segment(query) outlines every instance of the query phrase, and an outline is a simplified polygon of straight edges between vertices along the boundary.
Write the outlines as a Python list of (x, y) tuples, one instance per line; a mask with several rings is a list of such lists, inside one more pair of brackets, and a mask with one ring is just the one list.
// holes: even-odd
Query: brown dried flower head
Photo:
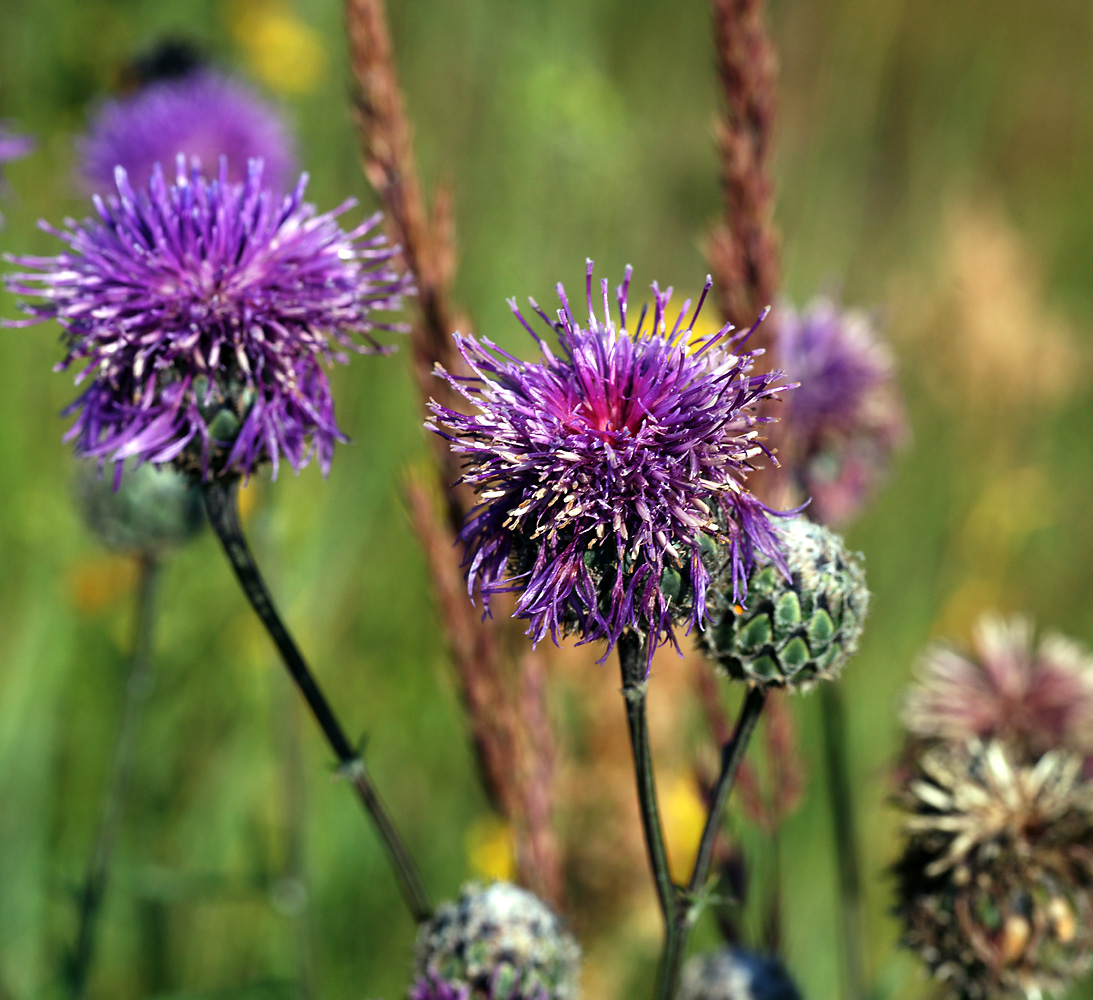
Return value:
[(922, 751), (900, 795), (907, 811), (905, 851), (894, 869), (898, 880), (897, 911), (904, 924), (903, 944), (920, 954), (932, 974), (949, 985), (951, 997), (969, 1000), (1006, 997), (1035, 999), (1061, 990), (1093, 963), (1093, 786), (1084, 778), (1082, 758), (1065, 752), (1051, 752), (1032, 764), (1002, 742), (973, 740), (963, 743), (939, 743)]

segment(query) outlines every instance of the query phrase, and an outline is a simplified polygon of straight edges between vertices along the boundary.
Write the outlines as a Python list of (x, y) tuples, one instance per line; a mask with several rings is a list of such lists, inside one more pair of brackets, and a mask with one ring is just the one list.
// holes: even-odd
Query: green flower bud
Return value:
[(783, 686), (806, 691), (817, 679), (833, 679), (858, 645), (869, 602), (861, 556), (848, 553), (840, 537), (826, 528), (800, 517), (776, 523), (781, 547), (792, 578), (787, 579), (780, 569), (769, 561), (757, 564), (748, 580), (746, 608), (733, 602), (731, 566), (724, 565), (714, 578), (707, 594), (707, 624), (698, 637), (702, 651), (735, 678), (759, 685)]
[(101, 472), (96, 461), (81, 462), (76, 484), (78, 506), (88, 526), (103, 544), (114, 550), (130, 553), (152, 555), (184, 543), (198, 533), (204, 522), (201, 490), (186, 477), (168, 468), (158, 468), (148, 464), (137, 466), (127, 462), (119, 487), (115, 491), (112, 471)]

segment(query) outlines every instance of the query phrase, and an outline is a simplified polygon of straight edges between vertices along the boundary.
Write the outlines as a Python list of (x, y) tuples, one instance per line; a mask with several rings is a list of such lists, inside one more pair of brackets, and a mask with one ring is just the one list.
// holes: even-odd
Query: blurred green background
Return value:
[[(1093, 4), (1083, 0), (779, 0), (769, 12), (781, 66), (776, 168), (787, 294), (799, 303), (824, 288), (884, 312), (899, 359), (915, 437), (881, 495), (848, 536), (867, 556), (875, 603), (861, 654), (844, 675), (870, 907), (867, 951), (886, 997), (928, 996), (913, 958), (894, 952), (886, 870), (897, 844), (885, 770), (899, 739), (895, 710), (919, 649), (937, 634), (963, 638), (982, 609), (1025, 610), (1039, 622), (1093, 643), (1090, 555), (1093, 550), (1093, 403), (1089, 389), (1093, 309)], [(330, 778), (329, 760), (310, 721), (297, 712), (269, 647), (208, 535), (170, 561), (157, 640), (156, 685), (141, 732), (139, 760), (106, 908), (92, 994), (105, 997), (291, 997), (303, 976), (317, 997), (399, 997), (413, 936), (376, 843), (351, 796)], [(637, 286), (656, 280), (692, 292), (706, 273), (701, 241), (720, 208), (712, 126), (717, 105), (707, 6), (631, 0), (395, 0), (389, 14), (426, 182), (453, 188), (461, 256), (457, 295), (478, 330), (524, 353), (529, 348), (503, 302), (511, 294), (550, 302), (555, 281), (579, 285), (586, 255), (609, 277), (633, 262)], [(56, 996), (58, 971), (76, 925), (73, 898), (91, 844), (115, 732), (132, 611), (133, 567), (95, 546), (71, 506), (72, 461), (57, 414), (73, 396), (70, 376), (50, 373), (61, 353), (50, 328), (0, 333), (0, 998)], [(259, 487), (250, 529), (284, 611), (353, 732), (369, 732), (369, 759), (439, 898), (452, 895), (474, 868), (467, 838), (485, 812), (400, 482), (429, 457), (402, 350), (394, 359), (362, 358), (333, 374), (341, 422), (350, 435), (325, 483), (315, 468)], [(38, 151), (9, 168), (0, 246), (10, 252), (54, 252), (34, 221), (86, 212), (74, 185), (74, 137), (129, 57), (168, 34), (188, 36), (283, 103), (320, 207), (354, 194), (370, 208), (351, 129), (340, 5), (334, 0), (177, 0), (6, 0), (0, 7), (0, 115), (38, 137)], [(838, 997), (835, 880), (822, 775), (811, 773), (806, 801), (786, 826), (784, 848), (786, 955), (810, 999)], [(646, 995), (656, 919), (604, 928), (592, 946), (596, 997)], [(817, 700), (794, 700), (805, 758), (817, 759)], [(589, 655), (586, 670), (613, 692), (618, 678)], [(700, 743), (702, 730), (689, 723), (679, 742)], [(0, 292), (0, 315), (14, 316), (14, 302)], [(657, 674), (683, 669), (669, 656)]]

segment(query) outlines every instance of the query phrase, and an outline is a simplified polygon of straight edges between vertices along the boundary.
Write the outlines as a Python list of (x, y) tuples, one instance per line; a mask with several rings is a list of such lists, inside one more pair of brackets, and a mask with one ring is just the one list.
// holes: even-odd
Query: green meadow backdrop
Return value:
[[(848, 540), (865, 553), (875, 602), (860, 655), (843, 675), (869, 907), (867, 953), (885, 999), (929, 996), (912, 957), (895, 952), (886, 871), (898, 844), (886, 770), (899, 740), (896, 708), (920, 647), (938, 635), (964, 639), (982, 610), (1016, 611), (1093, 644), (1093, 526), (1093, 5), (1084, 0), (776, 0), (769, 16), (781, 63), (776, 175), (786, 294), (798, 304), (825, 289), (882, 313), (898, 356), (914, 439)], [(361, 1000), (402, 995), (413, 936), (380, 852), (351, 795), (334, 780), (325, 746), (293, 700), (271, 649), (208, 534), (170, 560), (164, 575), (153, 690), (141, 728), (138, 760), (105, 909), (92, 996), (127, 998), (297, 997)], [(656, 281), (693, 293), (707, 272), (701, 244), (720, 207), (712, 129), (717, 102), (707, 4), (620, 0), (391, 0), (392, 29), (425, 181), (452, 189), (461, 255), (456, 295), (479, 331), (525, 354), (531, 345), (504, 305), (508, 295), (550, 302), (557, 280), (579, 287), (587, 255), (613, 280), (631, 262), (637, 287)], [(73, 896), (87, 860), (111, 756), (132, 619), (134, 567), (96, 545), (72, 505), (73, 462), (58, 413), (74, 395), (71, 376), (50, 371), (61, 355), (56, 327), (0, 331), (0, 998), (59, 997), (59, 972), (76, 923)], [(328, 480), (315, 468), (254, 486), (248, 524), (283, 610), (353, 732), (368, 733), (368, 758), (438, 897), (451, 896), (480, 863), (472, 840), (486, 813), (401, 487), (430, 457), (403, 350), (392, 358), (360, 358), (332, 373), (340, 420), (354, 442), (339, 449)], [(0, 6), (0, 115), (38, 137), (37, 152), (5, 169), (3, 251), (46, 254), (56, 245), (34, 223), (88, 211), (77, 187), (75, 138), (130, 56), (167, 35), (189, 37), (283, 106), (319, 207), (356, 195), (369, 212), (374, 204), (357, 164), (338, 0), (5, 0)], [(839, 998), (835, 873), (822, 777), (813, 767), (806, 797), (783, 833), (785, 955), (811, 1000)], [(590, 943), (594, 1000), (646, 995), (655, 954), (653, 918), (598, 927)], [(794, 699), (804, 757), (818, 760), (818, 703)], [(585, 667), (613, 691), (614, 665)], [(684, 667), (670, 654), (656, 663), (659, 677)], [(697, 724), (677, 736), (687, 746), (703, 738)], [(15, 316), (14, 300), (0, 291), (0, 315)]]

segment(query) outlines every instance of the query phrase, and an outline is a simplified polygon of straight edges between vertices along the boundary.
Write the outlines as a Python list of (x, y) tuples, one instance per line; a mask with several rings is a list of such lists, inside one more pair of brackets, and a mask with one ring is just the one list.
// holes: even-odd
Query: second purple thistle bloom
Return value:
[(643, 308), (632, 327), (627, 303), (631, 268), (616, 291), (617, 319), (612, 315), (608, 281), (601, 282), (602, 310), (597, 316), (591, 261), (586, 273), (587, 322), (579, 323), (560, 284), (557, 320), (530, 303), (558, 340), (556, 349), (538, 334), (511, 301), (513, 312), (543, 352), (540, 361), (522, 362), (485, 339), (455, 335), (471, 376), (440, 372), (478, 411), (467, 415), (433, 403), (432, 425), (466, 461), (462, 481), (474, 486), (482, 498), (462, 527), (469, 588), (487, 601), (497, 593), (517, 592), (516, 615), (527, 620), (533, 640), (575, 633), (581, 641), (606, 640), (609, 651), (627, 629), (647, 640), (649, 653), (666, 640), (675, 643), (674, 625), (703, 623), (711, 564), (729, 561), (736, 600), (746, 599), (746, 580), (758, 552), (785, 568), (765, 507), (743, 484), (753, 462), (767, 451), (758, 437), (757, 401), (779, 392), (780, 372), (751, 374), (757, 353), (742, 350), (750, 331), (733, 335), (731, 325), (697, 341), (692, 330), (711, 283), (692, 313), (688, 301), (673, 321), (667, 314), (671, 293), (653, 285), (653, 306)]
[(95, 200), (97, 216), (63, 230), (43, 226), (68, 246), (56, 256), (10, 258), (26, 271), (6, 277), (9, 290), (32, 299), (22, 306), (34, 318), (19, 325), (55, 318), (64, 328), (68, 354), (58, 367), (83, 366), (75, 381), (91, 383), (66, 411), (77, 415), (69, 434), (79, 455), (117, 464), (134, 457), (138, 462), (169, 463), (203, 480), (249, 474), (263, 464), (284, 458), (296, 471), (316, 456), (325, 473), (336, 441), (345, 438), (337, 425), (325, 364), (347, 361), (347, 351), (380, 351), (371, 333), (396, 328), (374, 318), (374, 311), (398, 308), (411, 283), (393, 267), (396, 250), (377, 229), (378, 214), (346, 233), (336, 219), (354, 203), (322, 215), (303, 199), (306, 174), (291, 194), (282, 197), (265, 188), (261, 161), (252, 161), (245, 184), (230, 184), (223, 159), (219, 180), (206, 180), (195, 166), (188, 174), (180, 159), (177, 180), (170, 186), (157, 166), (148, 187), (134, 189), (119, 167), (116, 196)]

